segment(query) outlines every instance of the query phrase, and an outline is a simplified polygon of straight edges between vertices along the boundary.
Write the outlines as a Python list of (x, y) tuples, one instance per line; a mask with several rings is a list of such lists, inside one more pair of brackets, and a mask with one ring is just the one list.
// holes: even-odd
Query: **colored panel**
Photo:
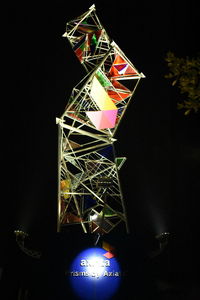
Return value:
[(117, 157), (115, 160), (116, 165), (118, 169), (119, 171), (126, 160), (126, 157)]
[(101, 128), (100, 123), (101, 125), (102, 111), (90, 111), (85, 113), (87, 114), (87, 115), (96, 128), (100, 130)]
[(92, 207), (96, 205), (96, 201), (89, 195), (90, 196), (87, 195), (85, 196), (84, 197), (84, 210), (85, 210)]
[(92, 86), (90, 94), (93, 99), (96, 103), (100, 109), (101, 110), (113, 110), (117, 109), (117, 108), (113, 102), (110, 98), (105, 90), (96, 77), (94, 77), (92, 82)]
[(113, 102), (116, 103), (118, 101), (120, 101), (127, 98), (127, 97), (131, 96), (131, 91), (128, 89), (123, 85), (116, 80), (113, 80), (111, 81), (114, 88), (112, 90), (110, 89), (107, 91), (109, 96), (111, 97)]
[(98, 111), (92, 111), (86, 112), (87, 115), (91, 121), (98, 130), (100, 130), (108, 128), (114, 128), (115, 126), (117, 114), (117, 108), (116, 110)]
[(101, 36), (102, 30), (98, 30), (92, 33), (88, 34), (88, 46), (89, 44), (91, 54), (93, 55), (95, 51), (98, 44), (99, 37)]
[(79, 47), (76, 51), (75, 49), (75, 53), (80, 62), (82, 62), (83, 58), (83, 49), (82, 51)]
[(113, 79), (112, 81), (112, 85), (116, 88), (115, 89), (126, 91), (130, 93), (132, 92), (126, 87), (118, 81)]
[(85, 48), (87, 44), (86, 36), (85, 36), (79, 40), (78, 43), (77, 42), (73, 48), (74, 51), (76, 55), (80, 61), (81, 63), (83, 59), (83, 53)]
[(117, 101), (121, 101), (125, 99), (130, 96), (130, 93), (120, 92), (119, 92), (112, 90), (108, 90), (108, 94), (112, 99), (114, 103), (119, 102)]
[(107, 87), (111, 86), (111, 84), (107, 77), (107, 75), (106, 77), (104, 73), (102, 73), (99, 69), (96, 73), (96, 75), (100, 83), (103, 87)]
[(115, 126), (117, 114), (117, 109), (115, 110), (111, 110), (103, 111), (103, 116), (101, 122), (101, 127), (108, 128), (114, 128)]
[(83, 36), (83, 38), (82, 36), (74, 46), (73, 49), (75, 51), (79, 48), (83, 50), (84, 48), (84, 47), (86, 40), (86, 36)]
[(83, 23), (78, 26), (78, 31), (82, 32), (83, 33), (91, 33), (97, 30), (97, 26), (89, 24)]
[(76, 216), (76, 215), (71, 213), (71, 212), (67, 213), (66, 214), (66, 218), (65, 223), (79, 223), (83, 220), (78, 216)]
[(125, 75), (137, 75), (138, 74), (136, 70), (132, 67), (129, 65), (126, 70), (125, 73)]
[[(105, 217), (109, 217), (116, 216), (116, 213), (114, 211), (107, 207), (105, 207), (104, 211), (104, 215)], [(107, 251), (109, 251), (108, 249)]]
[(114, 157), (113, 148), (112, 146), (108, 146), (108, 147), (103, 148), (97, 152), (99, 153), (99, 154), (103, 156), (107, 159), (113, 162), (114, 161)]
[(132, 75), (136, 75), (138, 74), (136, 70), (125, 60), (120, 56), (118, 55), (116, 55), (115, 59), (111, 68), (109, 72), (109, 76), (113, 77), (128, 76)]
[(128, 64), (120, 64), (118, 65), (114, 65), (114, 66), (117, 70), (120, 75), (125, 73), (126, 69), (128, 68)]
[(115, 126), (112, 126), (110, 121), (105, 117), (104, 117), (102, 113), (101, 123), (100, 124), (100, 129), (112, 128)]
[(71, 196), (67, 193), (69, 193), (71, 184), (69, 180), (65, 179), (67, 180), (62, 180), (60, 184), (61, 192), (62, 190), (64, 199), (67, 199)]
[(103, 255), (107, 258), (110, 259), (114, 257), (114, 254), (110, 253), (112, 252), (107, 252)]
[(63, 142), (63, 146), (64, 150), (67, 150), (79, 148), (81, 145), (75, 142), (69, 140), (65, 142)]
[(112, 65), (108, 75), (110, 77), (118, 77), (119, 75), (118, 70), (113, 66), (115, 65)]
[(125, 63), (126, 65), (126, 61), (119, 55), (116, 55), (115, 59), (113, 64), (124, 64)]
[(111, 245), (108, 243), (104, 241), (103, 240), (102, 247), (103, 249), (107, 251), (114, 251), (115, 248)]

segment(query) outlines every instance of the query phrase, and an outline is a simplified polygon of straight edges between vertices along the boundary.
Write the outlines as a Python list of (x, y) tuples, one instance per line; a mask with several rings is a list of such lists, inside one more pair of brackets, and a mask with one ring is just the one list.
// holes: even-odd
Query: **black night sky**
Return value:
[[(193, 114), (186, 116), (176, 108), (176, 104), (183, 95), (163, 77), (169, 72), (164, 58), (169, 50), (181, 57), (195, 57), (199, 51), (197, 44), (199, 39), (199, 10), (196, 1), (103, 1), (57, 1), (45, 2), (34, 1), (18, 2), (8, 2), (2, 8), (3, 30), (2, 76), (3, 80), (2, 103), (2, 178), (1, 241), (1, 255), (0, 259), (1, 277), (5, 293), (2, 299), (16, 299), (19, 286), (27, 287), (31, 291), (29, 297), (21, 300), (52, 299), (74, 299), (66, 289), (63, 277), (66, 265), (77, 250), (93, 244), (93, 237), (88, 237), (70, 229), (66, 233), (56, 234), (57, 184), (57, 126), (54, 119), (61, 115), (73, 88), (86, 73), (75, 56), (68, 42), (61, 36), (65, 31), (65, 23), (80, 15), (95, 3), (99, 19), (109, 34), (139, 71), (145, 74), (146, 78), (141, 81), (116, 135), (115, 149), (118, 155), (127, 157), (126, 163), (120, 172), (121, 182), (129, 219), (130, 232), (128, 236), (122, 232), (114, 232), (106, 238), (117, 247), (124, 269), (130, 271), (116, 299), (186, 299), (195, 300), (200, 297), (198, 264), (199, 260), (198, 242), (199, 216), (199, 174), (200, 154), (199, 131), (199, 115)], [(43, 253), (43, 259), (35, 261), (21, 252), (16, 244), (14, 232), (17, 228), (30, 233), (30, 247), (40, 249)], [(154, 236), (165, 231), (171, 232), (168, 245), (161, 255), (153, 259), (148, 258), (157, 247)]]

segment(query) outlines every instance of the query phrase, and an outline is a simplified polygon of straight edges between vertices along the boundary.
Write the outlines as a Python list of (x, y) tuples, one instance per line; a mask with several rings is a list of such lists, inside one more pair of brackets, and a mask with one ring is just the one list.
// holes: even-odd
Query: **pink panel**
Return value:
[(106, 126), (103, 128), (111, 128), (115, 127), (116, 120), (117, 114), (117, 110), (105, 110), (107, 111), (102, 111), (103, 113), (103, 125), (101, 121), (101, 124), (102, 126)]
[(98, 130), (106, 129), (107, 128), (111, 128), (115, 127), (116, 120), (117, 114), (117, 110), (107, 110), (105, 111), (92, 111), (86, 112), (87, 115), (91, 121)]
[(86, 112), (87, 115), (91, 121), (97, 129), (101, 129), (100, 122), (101, 124), (102, 115), (102, 111), (90, 111)]

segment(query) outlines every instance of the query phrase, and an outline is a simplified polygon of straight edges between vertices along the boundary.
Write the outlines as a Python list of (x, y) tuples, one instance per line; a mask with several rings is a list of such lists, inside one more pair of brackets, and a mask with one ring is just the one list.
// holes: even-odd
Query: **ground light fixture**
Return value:
[(169, 232), (164, 232), (160, 233), (155, 236), (156, 240), (160, 241), (159, 242), (160, 249), (164, 249), (167, 245), (169, 240), (170, 234)]
[(41, 256), (42, 255), (40, 251), (34, 250), (28, 247), (25, 242), (26, 240), (29, 236), (29, 234), (21, 230), (15, 230), (14, 233), (16, 237), (16, 241), (20, 249), (27, 255), (32, 257), (33, 258), (39, 259)]

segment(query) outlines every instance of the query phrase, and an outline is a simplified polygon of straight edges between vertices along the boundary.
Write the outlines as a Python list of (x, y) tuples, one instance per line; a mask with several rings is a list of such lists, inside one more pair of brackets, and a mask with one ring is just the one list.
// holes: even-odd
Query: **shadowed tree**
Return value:
[(165, 78), (172, 79), (172, 86), (176, 85), (179, 89), (181, 94), (186, 95), (186, 100), (184, 96), (177, 104), (177, 109), (183, 109), (185, 115), (188, 115), (190, 113), (196, 113), (200, 111), (200, 54), (195, 58), (188, 58), (190, 57), (182, 58), (176, 57), (174, 53), (169, 51), (167, 54), (165, 59), (168, 65), (169, 70), (169, 74), (165, 75)]

